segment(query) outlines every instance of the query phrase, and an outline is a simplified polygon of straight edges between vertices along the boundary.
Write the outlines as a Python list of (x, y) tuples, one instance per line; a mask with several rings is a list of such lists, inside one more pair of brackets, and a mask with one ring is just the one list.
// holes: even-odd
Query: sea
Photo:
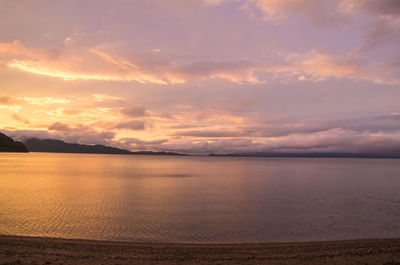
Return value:
[(0, 153), (0, 234), (119, 241), (192, 243), (251, 243), (274, 242), (299, 242), (400, 237), (400, 159), (344, 158), (271, 158), (235, 157), (112, 155), (94, 154), (19, 153)]

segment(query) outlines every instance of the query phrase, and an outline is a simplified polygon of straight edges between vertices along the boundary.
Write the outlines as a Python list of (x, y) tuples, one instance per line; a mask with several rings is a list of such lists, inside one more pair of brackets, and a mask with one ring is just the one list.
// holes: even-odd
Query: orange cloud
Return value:
[(313, 2), (313, 0), (288, 0), (284, 1), (276, 0), (257, 0), (255, 3), (256, 7), (263, 11), (265, 15), (265, 19), (272, 20), (280, 20), (285, 18), (294, 12), (296, 12), (304, 8)]
[(11, 60), (7, 60), (5, 64), (12, 68), (17, 69), (25, 72), (52, 77), (60, 78), (66, 80), (90, 80), (113, 81), (136, 81), (142, 83), (146, 83), (167, 84), (167, 81), (141, 70), (133, 64), (125, 60), (119, 60), (115, 59), (106, 53), (98, 50), (92, 49), (84, 50), (86, 49), (64, 50), (63, 52), (55, 51), (54, 49), (38, 50), (25, 47), (20, 41), (16, 40), (10, 43), (0, 43), (0, 55), (5, 58), (14, 57), (18, 57)]
[(64, 98), (56, 97), (58, 98), (48, 97), (20, 97), (22, 98), (18, 98), (18, 100), (23, 101), (29, 104), (36, 105), (43, 105), (62, 104), (67, 104), (71, 102), (71, 100)]
[(318, 52), (314, 50), (304, 54), (294, 53), (284, 56), (285, 60), (272, 66), (267, 70), (273, 73), (278, 74), (286, 73), (291, 77), (297, 77), (298, 80), (303, 81), (307, 80), (316, 82), (324, 80), (330, 77), (345, 79), (361, 80), (368, 81), (379, 84), (396, 85), (400, 84), (400, 79), (398, 73), (399, 69), (393, 67), (389, 70), (384, 64), (371, 63), (334, 53), (330, 52)]
[(0, 43), (0, 54), (6, 55), (9, 56), (13, 55), (17, 56), (22, 55), (31, 57), (35, 58), (36, 56), (37, 58), (38, 52), (32, 49), (27, 48), (18, 40), (14, 40), (13, 42), (9, 43)]
[(11, 43), (0, 43), (0, 52), (5, 58), (14, 57), (12, 60), (7, 59), (6, 64), (8, 67), (30, 73), (51, 77), (60, 78), (64, 80), (88, 80), (111, 81), (121, 81), (125, 82), (136, 81), (140, 83), (169, 84), (184, 83), (190, 79), (209, 79), (218, 78), (227, 80), (238, 83), (261, 83), (254, 74), (252, 63), (244, 61), (232, 62), (215, 62), (211, 61), (207, 62), (180, 63), (165, 61), (153, 66), (150, 58), (142, 62), (143, 66), (139, 66), (132, 62), (119, 56), (115, 57), (97, 47), (98, 48), (80, 49), (68, 49), (61, 51), (48, 50), (44, 51), (40, 51), (28, 48), (23, 45), (18, 41), (14, 41)]
[(89, 49), (67, 50), (60, 53), (56, 56), (30, 50), (15, 40), (10, 44), (3, 44), (3, 54), (8, 52), (8, 56), (25, 57), (6, 61), (9, 67), (30, 73), (69, 80), (126, 81), (136, 81), (140, 83), (166, 84), (183, 83), (188, 80), (223, 79), (236, 83), (262, 84), (267, 81), (259, 78), (258, 73), (271, 73), (278, 77), (282, 74), (295, 77), (301, 81), (320, 81), (329, 77), (364, 80), (383, 84), (396, 85), (400, 83), (398, 69), (394, 68), (382, 71), (385, 66), (362, 61), (355, 60), (350, 57), (330, 52), (318, 52), (313, 50), (305, 54), (294, 53), (282, 56), (278, 56), (276, 62), (255, 62), (244, 60), (224, 62), (212, 61), (183, 62), (169, 61), (160, 61), (152, 62), (150, 57), (146, 57), (141, 61), (141, 65), (135, 64), (120, 56), (112, 56), (104, 51), (97, 49)]
[(13, 98), (9, 97), (0, 97), (0, 105), (12, 105), (16, 103), (18, 102)]
[(15, 120), (19, 121), (25, 124), (30, 124), (30, 121), (27, 119), (21, 116), (16, 113), (15, 112), (12, 116)]
[(57, 66), (50, 65), (52, 66), (45, 65), (41, 62), (33, 61), (14, 60), (8, 63), (9, 67), (18, 69), (30, 73), (52, 77), (60, 78), (66, 80), (88, 80), (111, 81), (136, 81), (142, 83), (146, 83), (167, 84), (167, 82), (149, 75), (141, 75), (137, 73), (122, 73), (118, 74), (106, 73), (81, 73), (60, 68)]
[(121, 97), (119, 97), (103, 94), (93, 94), (93, 96), (97, 102), (98, 101), (102, 102), (105, 101), (113, 101), (122, 102), (120, 103), (125, 102), (125, 99)]

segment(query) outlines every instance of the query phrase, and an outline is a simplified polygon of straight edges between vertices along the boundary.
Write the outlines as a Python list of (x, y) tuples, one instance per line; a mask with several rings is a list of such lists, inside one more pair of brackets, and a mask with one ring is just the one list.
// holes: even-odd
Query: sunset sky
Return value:
[(86, 144), (103, 144), (131, 150), (175, 151), (195, 154), (249, 152), (313, 152), (400, 153), (400, 0), (138, 0), (88, 0), (44, 1), (0, 0), (0, 131), (18, 139), (30, 137), (51, 138)]

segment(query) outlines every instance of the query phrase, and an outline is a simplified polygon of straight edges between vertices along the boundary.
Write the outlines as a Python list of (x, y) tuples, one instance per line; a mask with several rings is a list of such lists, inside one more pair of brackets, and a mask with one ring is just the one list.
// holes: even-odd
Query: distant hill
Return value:
[(27, 148), (22, 142), (14, 141), (13, 139), (2, 133), (0, 133), (0, 152), (29, 152)]
[(210, 154), (207, 156), (213, 156), (236, 157), (300, 157), (306, 157), (311, 158), (315, 157), (340, 158), (400, 158), (400, 154), (378, 154), (358, 153), (234, 153), (230, 154)]
[(63, 141), (59, 140), (51, 139), (46, 139), (30, 138), (23, 141), (29, 150), (33, 152), (42, 152), (65, 153), (79, 153), (102, 154), (117, 154), (140, 155), (183, 155), (183, 154), (168, 152), (156, 152), (146, 151), (132, 152), (127, 150), (101, 145), (88, 145), (73, 143), (67, 143)]

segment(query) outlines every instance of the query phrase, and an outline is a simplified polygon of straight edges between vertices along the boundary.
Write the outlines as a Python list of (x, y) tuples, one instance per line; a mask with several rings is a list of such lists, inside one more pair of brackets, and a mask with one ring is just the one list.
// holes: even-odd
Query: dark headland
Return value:
[(99, 154), (116, 154), (139, 155), (163, 155), (178, 156), (182, 156), (185, 154), (176, 153), (172, 152), (168, 152), (160, 151), (162, 152), (144, 151), (133, 152), (123, 149), (102, 145), (89, 145), (73, 143), (68, 143), (60, 140), (52, 139), (46, 139), (31, 138), (24, 140), (24, 142), (28, 149), (33, 152), (40, 152), (63, 153), (76, 153)]
[(28, 150), (24, 143), (17, 141), (15, 141), (10, 137), (0, 132), (0, 152), (28, 152)]
[(185, 244), (116, 242), (42, 238), (7, 236), (0, 236), (0, 265), (17, 264), (69, 264), (73, 265), (88, 264), (138, 264), (142, 265), (155, 264), (159, 265), (182, 264), (240, 264), (251, 265), (255, 264), (318, 265), (324, 264), (337, 265), (400, 265), (400, 239), (353, 240), (347, 241), (318, 242), (304, 243), (276, 243), (254, 244)]

